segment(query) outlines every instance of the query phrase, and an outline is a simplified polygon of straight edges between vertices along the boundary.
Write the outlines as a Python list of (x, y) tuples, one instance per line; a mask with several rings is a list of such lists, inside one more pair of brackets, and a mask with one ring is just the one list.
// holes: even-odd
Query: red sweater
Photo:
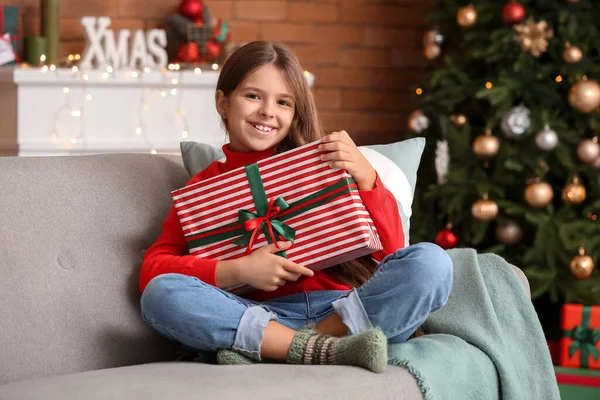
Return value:
[[(206, 283), (216, 286), (216, 267), (218, 260), (201, 259), (189, 254), (188, 248), (174, 206), (172, 206), (166, 219), (163, 223), (163, 230), (156, 242), (146, 252), (141, 269), (139, 285), (142, 292), (153, 277), (168, 273), (178, 273), (196, 277)], [(384, 249), (372, 254), (373, 258), (380, 261), (387, 255), (404, 246), (404, 235), (395, 198), (384, 186), (378, 175), (374, 190), (359, 190), (360, 195), (376, 226)], [(321, 290), (347, 290), (351, 288), (322, 271), (318, 271), (311, 277), (305, 277), (296, 282), (289, 282), (273, 292), (255, 291), (243, 296), (257, 302), (293, 294)], [(274, 154), (273, 148), (260, 152), (240, 153), (231, 151), (228, 144), (222, 147), (226, 157), (226, 162), (216, 161), (190, 179), (186, 186), (256, 162)]]

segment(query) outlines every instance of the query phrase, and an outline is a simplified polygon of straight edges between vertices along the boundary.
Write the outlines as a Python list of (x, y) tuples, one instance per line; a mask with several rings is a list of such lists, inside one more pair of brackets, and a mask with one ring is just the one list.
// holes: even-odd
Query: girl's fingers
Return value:
[(285, 270), (280, 274), (280, 278), (282, 278), (287, 281), (297, 281), (301, 274), (297, 273), (290, 272), (290, 271)]
[(347, 161), (333, 161), (329, 163), (329, 164), (331, 168), (343, 169), (350, 171), (349, 169), (351, 169), (352, 163)]
[(322, 154), (319, 158), (323, 161), (333, 160), (331, 161), (348, 161), (349, 155), (351, 154), (341, 151), (335, 151), (330, 153)]
[(347, 151), (348, 149), (347, 145), (343, 143), (338, 141), (333, 141), (335, 142), (329, 142), (321, 144), (318, 148), (319, 150), (324, 152), (337, 151)]

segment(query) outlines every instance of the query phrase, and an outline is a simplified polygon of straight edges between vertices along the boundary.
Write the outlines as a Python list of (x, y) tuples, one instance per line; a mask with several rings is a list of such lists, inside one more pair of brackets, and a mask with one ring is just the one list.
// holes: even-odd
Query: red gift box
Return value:
[(577, 304), (566, 304), (562, 306), (561, 325), (562, 333), (560, 355), (560, 365), (564, 367), (575, 368), (583, 368), (600, 369), (600, 306), (585, 306)]
[[(321, 152), (317, 149), (321, 141), (312, 143), (172, 192), (174, 202), (190, 252), (200, 258), (224, 260), (240, 258), (269, 243), (281, 240), (290, 240), (295, 244), (286, 252), (282, 251), (277, 254), (316, 271), (381, 250), (382, 246), (373, 222), (361, 199), (355, 182), (347, 171), (330, 168), (327, 162), (320, 160)], [(251, 289), (247, 285), (227, 289), (237, 293)]]

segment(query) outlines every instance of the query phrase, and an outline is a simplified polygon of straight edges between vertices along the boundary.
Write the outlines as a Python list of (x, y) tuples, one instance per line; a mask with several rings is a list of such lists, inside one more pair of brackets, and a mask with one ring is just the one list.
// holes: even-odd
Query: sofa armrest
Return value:
[(509, 264), (513, 269), (521, 281), (525, 288), (527, 293), (528, 293), (529, 297), (531, 297), (530, 286), (527, 278), (521, 269), (511, 264)]

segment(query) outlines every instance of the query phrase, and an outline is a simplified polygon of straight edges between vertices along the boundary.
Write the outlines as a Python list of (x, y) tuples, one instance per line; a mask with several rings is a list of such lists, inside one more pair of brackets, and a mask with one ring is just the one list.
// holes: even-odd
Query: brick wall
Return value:
[[(422, 34), (428, 28), (422, 17), (431, 6), (432, 0), (204, 0), (213, 16), (220, 16), (230, 22), (232, 42), (245, 42), (260, 39), (285, 41), (293, 48), (305, 68), (316, 75), (315, 93), (327, 131), (346, 129), (359, 144), (385, 143), (400, 139), (405, 135), (407, 115), (413, 110), (410, 98), (412, 88), (426, 65), (421, 50)], [(84, 15), (109, 16), (113, 19), (111, 29), (149, 29), (160, 26), (160, 19), (173, 13), (181, 0), (61, 0), (60, 56), (83, 51), (83, 31), (78, 20)], [(0, 4), (18, 5), (22, 7), (23, 36), (40, 34), (40, 0), (0, 0)]]

